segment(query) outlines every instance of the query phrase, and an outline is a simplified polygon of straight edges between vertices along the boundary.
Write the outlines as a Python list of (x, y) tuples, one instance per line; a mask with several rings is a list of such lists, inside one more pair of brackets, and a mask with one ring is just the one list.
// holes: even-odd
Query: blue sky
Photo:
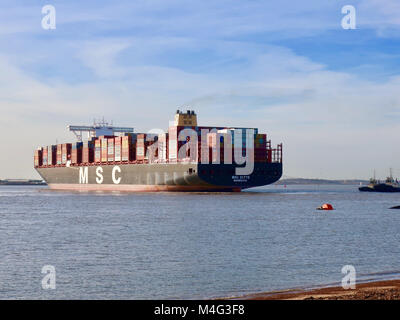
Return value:
[[(134, 126), (138, 132), (157, 128), (166, 129), (178, 105), (190, 105), (197, 111), (200, 124), (260, 127), (275, 143), (284, 142), (284, 171), (285, 176), (333, 178), (368, 178), (375, 168), (380, 176), (385, 176), (391, 166), (400, 177), (398, 142), (400, 101), (399, 93), (400, 77), (400, 2), (396, 0), (332, 1), (309, 0), (297, 1), (222, 0), (218, 1), (163, 0), (85, 1), (65, 0), (33, 1), (3, 0), (0, 5), (0, 112), (1, 144), (6, 152), (1, 155), (0, 178), (23, 177), (37, 177), (32, 168), (32, 153), (37, 146), (75, 140), (65, 129), (68, 124), (83, 124), (104, 116), (119, 125)], [(56, 30), (45, 30), (41, 28), (42, 6), (50, 4), (56, 8)], [(352, 5), (356, 8), (357, 30), (344, 30), (341, 26), (343, 5)]]

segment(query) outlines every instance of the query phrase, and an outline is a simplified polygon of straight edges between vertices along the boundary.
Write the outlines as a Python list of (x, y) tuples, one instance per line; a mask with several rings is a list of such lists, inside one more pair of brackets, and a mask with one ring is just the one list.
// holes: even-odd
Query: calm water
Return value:
[[(54, 192), (42, 187), (0, 187), (0, 298), (65, 299), (94, 299), (207, 298), (238, 295), (254, 292), (340, 282), (342, 278), (341, 267), (350, 264), (356, 267), (358, 278), (369, 279), (399, 277), (400, 263), (400, 210), (388, 210), (392, 205), (400, 205), (400, 194), (359, 193), (356, 186), (273, 186), (236, 194), (162, 193), (125, 194), (85, 193), (81, 194)], [(53, 265), (56, 269), (56, 290), (43, 290), (41, 286), (43, 265)], [(335, 211), (318, 211), (314, 209), (326, 201), (334, 204)]]

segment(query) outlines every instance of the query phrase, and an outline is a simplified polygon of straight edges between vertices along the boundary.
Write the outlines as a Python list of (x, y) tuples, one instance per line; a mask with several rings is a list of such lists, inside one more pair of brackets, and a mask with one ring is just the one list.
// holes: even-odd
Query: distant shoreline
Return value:
[(346, 290), (339, 286), (331, 287), (324, 287), (313, 289), (292, 289), (280, 291), (250, 294), (239, 297), (224, 298), (227, 299), (252, 300), (400, 300), (400, 279), (395, 280), (383, 280), (360, 283), (356, 285), (356, 289), (350, 289)]
[(289, 178), (285, 179), (282, 179), (276, 182), (275, 185), (360, 185), (360, 183), (364, 185), (369, 183), (369, 181), (367, 180), (353, 179), (343, 180), (345, 179), (338, 180), (320, 179), (298, 178)]

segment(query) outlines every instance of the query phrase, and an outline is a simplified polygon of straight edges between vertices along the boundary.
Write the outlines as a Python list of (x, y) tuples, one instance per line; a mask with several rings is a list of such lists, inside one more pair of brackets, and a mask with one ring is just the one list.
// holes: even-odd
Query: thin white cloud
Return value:
[(106, 78), (115, 77), (123, 77), (126, 73), (123, 67), (119, 67), (115, 62), (116, 56), (131, 45), (128, 40), (122, 40), (113, 39), (111, 40), (105, 40), (91, 41), (84, 43), (78, 54), (78, 58), (80, 58), (84, 66), (88, 67), (94, 71), (97, 76)]
[[(95, 35), (102, 31), (129, 32), (133, 35), (171, 36), (190, 37), (201, 39), (242, 36), (253, 34), (267, 34), (271, 37), (290, 38), (306, 35), (318, 34), (328, 30), (336, 30), (341, 28), (341, 9), (343, 5), (350, 4), (345, 1), (329, 1), (311, 0), (296, 2), (292, 0), (270, 1), (239, 1), (229, 0), (213, 1), (209, 0), (201, 1), (176, 0), (162, 1), (151, 1), (145, 0), (111, 2), (107, 1), (58, 1), (54, 3), (57, 13), (57, 26), (60, 32), (76, 32), (76, 36), (80, 37), (79, 30), (86, 35)], [(42, 16), (40, 3), (21, 6), (13, 0), (5, 0), (0, 5), (0, 35), (27, 33), (25, 34), (42, 34), (41, 23)], [(399, 26), (400, 22), (399, 4), (398, 0), (370, 0), (356, 1), (352, 4), (357, 8), (357, 20), (360, 28), (368, 27), (381, 31), (388, 27)]]
[[(198, 111), (200, 124), (217, 125), (258, 126), (276, 142), (285, 142), (285, 173), (292, 176), (311, 176), (316, 171), (322, 177), (365, 177), (373, 167), (397, 167), (392, 161), (400, 156), (396, 149), (400, 100), (398, 96), (400, 78), (395, 76), (383, 82), (372, 82), (350, 73), (329, 70), (327, 66), (295, 53), (287, 48), (252, 42), (246, 35), (251, 34), (293, 38), (301, 34), (313, 34), (340, 27), (341, 6), (334, 2), (309, 1), (296, 3), (292, 1), (269, 2), (261, 1), (205, 1), (201, 2), (148, 0), (113, 4), (101, 2), (69, 2), (57, 6), (59, 21), (55, 33), (45, 33), (40, 27), (40, 7), (16, 8), (13, 2), (3, 5), (0, 16), (0, 43), (3, 55), (0, 59), (0, 97), (1, 125), (0, 144), (8, 149), (1, 159), (0, 177), (30, 177), (34, 175), (32, 167), (32, 151), (38, 144), (45, 145), (74, 139), (65, 129), (67, 123), (88, 123), (95, 117), (105, 116), (120, 125), (131, 125), (142, 131), (154, 128), (166, 128), (177, 106), (190, 104)], [(360, 26), (376, 29), (387, 36), (388, 30), (398, 25), (398, 2), (369, 0), (356, 5)], [(86, 72), (91, 74), (80, 79), (74, 77), (74, 71), (79, 76)], [(192, 57), (204, 51), (206, 59)], [(44, 72), (52, 66), (61, 67), (55, 71)], [(390, 149), (391, 157), (381, 157)]]
[[(294, 176), (310, 175), (316, 166), (324, 177), (364, 177), (376, 161), (384, 161), (383, 165), (394, 165), (384, 159), (379, 160), (382, 153), (397, 144), (396, 135), (391, 135), (397, 125), (393, 120), (399, 113), (400, 103), (397, 92), (400, 82), (397, 76), (384, 83), (375, 84), (346, 73), (329, 71), (322, 65), (297, 55), (285, 48), (268, 46), (265, 53), (253, 51), (254, 56), (248, 57), (248, 62), (227, 73), (192, 73), (175, 68), (158, 66), (132, 66), (127, 68), (123, 74), (111, 72), (113, 68), (122, 68), (114, 56), (126, 46), (117, 44), (108, 51), (96, 46), (98, 53), (92, 66), (96, 73), (103, 76), (111, 75), (112, 81), (101, 77), (91, 82), (73, 85), (61, 82), (49, 84), (34, 78), (9, 62), (4, 57), (0, 59), (0, 67), (7, 72), (0, 74), (0, 100), (4, 132), (14, 130), (13, 143), (7, 142), (7, 136), (3, 133), (0, 143), (7, 146), (10, 156), (2, 159), (6, 165), (0, 168), (0, 177), (8, 176), (12, 170), (14, 176), (33, 176), (31, 154), (36, 145), (54, 143), (56, 138), (63, 140), (73, 140), (73, 136), (65, 131), (65, 126), (71, 122), (84, 123), (95, 117), (104, 115), (119, 124), (136, 126), (138, 130), (147, 130), (155, 127), (166, 128), (177, 106), (190, 102), (198, 112), (200, 124), (256, 126), (270, 135), (275, 142), (284, 141), (286, 174)], [(360, 155), (368, 155), (360, 165)], [(399, 152), (393, 150), (391, 155), (400, 156)]]

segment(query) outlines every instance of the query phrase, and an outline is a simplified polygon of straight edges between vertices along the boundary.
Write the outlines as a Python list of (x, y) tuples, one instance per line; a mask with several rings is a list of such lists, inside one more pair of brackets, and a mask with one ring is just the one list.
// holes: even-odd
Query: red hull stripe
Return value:
[(241, 191), (241, 188), (234, 188), (215, 186), (190, 186), (168, 185), (130, 185), (98, 184), (48, 184), (49, 188), (53, 190), (59, 190), (82, 191), (114, 191), (137, 192), (172, 191), (212, 191), (225, 190), (229, 189), (235, 192)]

